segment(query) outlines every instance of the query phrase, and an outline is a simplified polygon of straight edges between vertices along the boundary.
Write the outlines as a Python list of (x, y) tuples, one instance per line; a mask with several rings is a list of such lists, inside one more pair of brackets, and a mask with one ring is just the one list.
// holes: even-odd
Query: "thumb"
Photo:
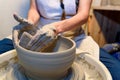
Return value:
[(23, 18), (16, 13), (14, 13), (13, 16), (15, 20), (21, 23), (23, 23), (24, 19), (25, 18)]
[(20, 16), (16, 13), (14, 13), (13, 16), (15, 20), (25, 25), (33, 26), (35, 25), (31, 22), (30, 22), (26, 19)]

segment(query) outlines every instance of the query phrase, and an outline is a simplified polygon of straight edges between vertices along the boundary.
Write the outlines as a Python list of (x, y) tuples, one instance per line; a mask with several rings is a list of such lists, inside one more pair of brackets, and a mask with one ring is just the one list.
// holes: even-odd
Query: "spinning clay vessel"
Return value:
[(19, 61), (20, 65), (21, 64), (25, 71), (26, 75), (32, 78), (33, 79), (37, 79), (41, 78), (42, 80), (46, 79), (45, 80), (49, 79), (50, 80), (59, 80), (59, 79), (64, 77), (67, 73), (69, 68), (70, 68), (74, 61), (75, 57), (76, 44), (75, 43), (73, 40), (60, 36), (57, 41), (55, 47), (53, 48), (53, 52), (37, 52), (28, 50), (20, 46), (19, 43), (15, 43), (14, 45), (17, 52), (18, 57)]

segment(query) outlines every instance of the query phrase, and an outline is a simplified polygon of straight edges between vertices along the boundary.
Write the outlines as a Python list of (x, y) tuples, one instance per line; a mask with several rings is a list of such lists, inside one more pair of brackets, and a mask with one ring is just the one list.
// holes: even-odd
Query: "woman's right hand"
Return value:
[(21, 23), (21, 24), (33, 26), (33, 23), (24, 18), (23, 18), (15, 13), (16, 14), (13, 14), (15, 20)]
[(19, 24), (13, 27), (12, 36), (13, 34), (13, 42), (16, 43), (18, 42), (21, 37), (23, 33), (23, 32), (27, 32), (32, 35), (34, 35), (36, 33), (37, 29), (33, 24), (26, 19), (21, 17), (22, 16), (16, 15), (18, 14), (13, 14), (14, 19), (19, 22)]
[(14, 19), (19, 22), (20, 26), (21, 25), (20, 29), (29, 30), (33, 28), (34, 28), (34, 24), (26, 19), (21, 17), (22, 16), (16, 15), (18, 14), (13, 14)]
[(33, 35), (34, 35), (37, 29), (37, 27), (31, 22), (24, 18), (23, 18), (20, 16), (16, 14), (13, 14), (14, 19), (19, 22), (19, 25), (14, 27), (14, 29), (19, 30), (17, 31), (24, 32), (25, 31)]

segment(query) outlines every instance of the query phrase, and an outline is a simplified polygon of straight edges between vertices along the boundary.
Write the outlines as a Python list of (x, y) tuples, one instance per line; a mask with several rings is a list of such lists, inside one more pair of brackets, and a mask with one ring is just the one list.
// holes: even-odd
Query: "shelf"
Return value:
[(116, 11), (120, 11), (120, 6), (112, 6), (106, 5), (108, 6), (93, 6), (92, 8), (95, 10), (103, 10)]
[(99, 46), (102, 47), (106, 44), (110, 43), (114, 43), (115, 42), (120, 41), (120, 37), (119, 39), (120, 33), (119, 35), (120, 31), (120, 6), (92, 6), (92, 8), (91, 13), (92, 13), (90, 17), (89, 16), (88, 27), (88, 33), (91, 37), (92, 35), (92, 37)]

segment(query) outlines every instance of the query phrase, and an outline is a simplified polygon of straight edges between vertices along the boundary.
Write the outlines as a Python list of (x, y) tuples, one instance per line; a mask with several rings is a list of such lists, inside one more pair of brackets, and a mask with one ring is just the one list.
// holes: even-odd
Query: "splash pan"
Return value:
[[(109, 72), (105, 66), (100, 62), (96, 60), (91, 56), (88, 54), (82, 53), (78, 55), (77, 55), (76, 59), (73, 64), (69, 70), (69, 74), (61, 80), (112, 80), (111, 74)], [(19, 65), (17, 57), (16, 50), (13, 50), (9, 51), (1, 55), (0, 56), (0, 80), (32, 80), (26, 76), (22, 67)], [(41, 80), (43, 80), (42, 78)]]

